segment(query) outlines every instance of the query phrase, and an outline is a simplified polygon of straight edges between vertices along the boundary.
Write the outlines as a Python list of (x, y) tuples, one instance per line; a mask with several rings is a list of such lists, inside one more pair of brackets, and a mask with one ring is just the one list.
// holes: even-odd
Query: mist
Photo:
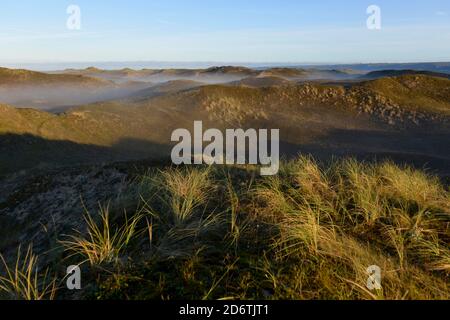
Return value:
[[(111, 70), (103, 70), (91, 67), (83, 70), (70, 69), (42, 74), (52, 80), (52, 76), (64, 76), (73, 77), (68, 81), (33, 84), (34, 79), (28, 79), (26, 83), (13, 83), (7, 82), (0, 86), (0, 102), (20, 108), (32, 108), (55, 113), (59, 113), (74, 107), (104, 101), (140, 98), (149, 98), (157, 95), (178, 92), (176, 91), (191, 89), (203, 85), (221, 84), (244, 85), (258, 87), (268, 86), (277, 84), (281, 85), (309, 81), (342, 81), (356, 79), (362, 73), (349, 70), (298, 69), (276, 68), (258, 70), (241, 67), (217, 67), (206, 69), (169, 69), (153, 70), (149, 69), (135, 70), (131, 69)], [(80, 83), (80, 79), (87, 81)]]

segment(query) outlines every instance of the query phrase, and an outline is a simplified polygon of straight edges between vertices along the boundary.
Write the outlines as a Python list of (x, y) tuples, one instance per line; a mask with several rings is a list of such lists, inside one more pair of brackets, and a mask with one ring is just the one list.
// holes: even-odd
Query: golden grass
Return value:
[[(155, 299), (387, 299), (450, 299), (448, 280), (450, 273), (450, 193), (437, 178), (421, 171), (387, 162), (376, 164), (347, 159), (321, 164), (309, 156), (283, 162), (278, 176), (255, 177), (256, 167), (181, 167), (150, 171), (137, 183), (139, 192), (136, 201), (137, 210), (131, 219), (126, 219), (121, 226), (114, 227), (108, 207), (100, 209), (99, 220), (86, 213), (87, 231), (73, 236), (63, 243), (73, 259), (83, 257), (92, 267), (100, 264), (109, 271), (98, 279), (98, 298)], [(370, 289), (367, 285), (371, 266), (378, 266), (381, 271), (381, 289)], [(128, 258), (127, 266), (115, 263), (123, 256)]]
[(137, 225), (143, 216), (138, 212), (129, 220), (127, 216), (123, 226), (114, 228), (111, 222), (109, 207), (101, 207), (99, 213), (100, 221), (98, 224), (93, 216), (87, 211), (84, 216), (87, 227), (87, 234), (85, 235), (78, 231), (76, 235), (69, 236), (69, 240), (61, 241), (61, 244), (73, 255), (81, 255), (86, 259), (80, 263), (89, 262), (91, 266), (100, 265), (103, 263), (112, 263), (117, 262), (120, 254), (130, 242), (137, 232)]
[(171, 208), (173, 214), (172, 217), (176, 225), (184, 222), (189, 219), (194, 212), (194, 210), (206, 202), (213, 188), (212, 182), (210, 179), (210, 172), (208, 169), (204, 170), (195, 169), (195, 168), (193, 169), (187, 169), (186, 171), (178, 169), (169, 169), (171, 170), (161, 172), (155, 179), (156, 182), (159, 188), (158, 195), (159, 199)]
[[(412, 299), (449, 298), (446, 283), (428, 271), (441, 271), (444, 280), (448, 271), (449, 245), (444, 241), (448, 235), (448, 193), (435, 178), (410, 168), (401, 168), (389, 162), (378, 165), (358, 162), (352, 159), (335, 162), (322, 170), (313, 159), (303, 157), (286, 165), (280, 176), (267, 178), (256, 192), (256, 197), (260, 202), (259, 215), (277, 227), (279, 234), (275, 240), (280, 260), (286, 260), (290, 255), (305, 260), (313, 260), (317, 265), (315, 284), (335, 298), (355, 297), (373, 299)], [(377, 264), (383, 271), (383, 290), (371, 291), (366, 288), (367, 268)], [(440, 214), (433, 214), (432, 210), (442, 210)], [(298, 277), (306, 277), (300, 273)]]
[(20, 300), (42, 300), (46, 299), (53, 300), (57, 291), (56, 284), (56, 278), (50, 279), (48, 271), (40, 272), (38, 265), (38, 256), (34, 254), (30, 245), (27, 250), (24, 256), (22, 255), (21, 248), (18, 248), (17, 257), (14, 266), (10, 268), (2, 254), (0, 255), (5, 271), (5, 275), (0, 277), (0, 292), (2, 291), (7, 294), (9, 298)]

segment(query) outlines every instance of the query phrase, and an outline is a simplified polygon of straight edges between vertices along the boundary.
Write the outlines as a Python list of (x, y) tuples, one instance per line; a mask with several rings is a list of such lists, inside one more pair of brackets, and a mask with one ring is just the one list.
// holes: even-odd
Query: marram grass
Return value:
[[(62, 241), (66, 248), (66, 258), (74, 264), (84, 263), (90, 290), (82, 293), (85, 299), (366, 299), (449, 299), (450, 251), (450, 198), (448, 189), (437, 178), (422, 171), (385, 162), (377, 164), (359, 162), (353, 159), (338, 160), (328, 163), (320, 163), (309, 157), (300, 157), (296, 160), (284, 162), (277, 177), (259, 177), (257, 168), (251, 166), (229, 167), (183, 167), (154, 170), (137, 177), (130, 185), (128, 199), (132, 199), (134, 215), (123, 214), (130, 211), (129, 200), (121, 208), (109, 209), (103, 206), (98, 215), (86, 215), (87, 230), (80, 230)], [(45, 290), (35, 294), (22, 293), (21, 275), (35, 269), (35, 260), (8, 272), (0, 281), (0, 289), (8, 293), (10, 297), (41, 298), (50, 297)], [(381, 270), (381, 288), (373, 290), (367, 287), (369, 266), (378, 266)], [(69, 298), (62, 288), (55, 297)], [(38, 283), (39, 273), (33, 273), (32, 283)]]

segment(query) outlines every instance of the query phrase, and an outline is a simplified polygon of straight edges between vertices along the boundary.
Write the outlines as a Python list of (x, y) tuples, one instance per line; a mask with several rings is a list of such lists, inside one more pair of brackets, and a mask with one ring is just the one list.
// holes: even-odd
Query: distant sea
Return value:
[(38, 71), (56, 71), (68, 69), (84, 69), (90, 67), (94, 67), (106, 70), (114, 70), (128, 68), (137, 70), (144, 69), (200, 69), (218, 66), (239, 66), (257, 69), (264, 69), (274, 67), (295, 67), (299, 68), (334, 69), (349, 69), (366, 72), (384, 70), (405, 70), (405, 69), (446, 73), (450, 73), (450, 62), (391, 63), (368, 63), (346, 64), (333, 64), (301, 63), (272, 62), (268, 63), (234, 62), (170, 62), (148, 61), (123, 61), (121, 62), (63, 62), (41, 63), (0, 63), (0, 66), (9, 68), (24, 69)]

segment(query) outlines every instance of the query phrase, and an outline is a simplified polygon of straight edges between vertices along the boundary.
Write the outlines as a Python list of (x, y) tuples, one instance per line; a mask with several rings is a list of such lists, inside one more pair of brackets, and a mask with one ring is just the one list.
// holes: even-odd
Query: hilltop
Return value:
[(112, 86), (112, 83), (96, 78), (82, 75), (62, 74), (51, 74), (19, 69), (14, 69), (0, 68), (0, 87), (27, 86), (52, 86), (56, 85), (60, 86), (64, 85), (85, 86), (99, 87)]
[(404, 75), (397, 77), (379, 79), (365, 83), (361, 86), (366, 88), (386, 97), (390, 97), (397, 106), (401, 106), (408, 109), (417, 111), (430, 112), (434, 114), (441, 114), (447, 116), (450, 114), (448, 106), (450, 101), (450, 81), (448, 78), (423, 75)]
[[(10, 119), (21, 117), (31, 126), (34, 122), (41, 132), (48, 132), (49, 138), (53, 134), (49, 122), (62, 123), (66, 123), (62, 128), (79, 129), (81, 134), (93, 122), (102, 121), (102, 125), (98, 126), (101, 133), (101, 127), (108, 126), (109, 117), (115, 118), (114, 125), (141, 118), (147, 113), (154, 112), (152, 119), (160, 113), (165, 114), (170, 113), (174, 119), (179, 114), (185, 115), (187, 111), (226, 124), (255, 119), (266, 119), (272, 114), (278, 114), (284, 111), (302, 114), (321, 109), (346, 115), (364, 114), (383, 124), (414, 126), (440, 120), (446, 123), (446, 118), (449, 114), (450, 80), (425, 76), (403, 76), (366, 82), (347, 88), (340, 86), (309, 83), (303, 84), (282, 83), (283, 85), (257, 88), (240, 86), (208, 85), (191, 81), (175, 81), (166, 83), (138, 92), (137, 97), (142, 98), (137, 101), (129, 100), (105, 102), (75, 108), (58, 116), (30, 109), (26, 110), (3, 107), (7, 112), (2, 112), (2, 127), (15, 122)], [(150, 97), (157, 92), (162, 93), (157, 97)], [(146, 92), (150, 95), (146, 98), (142, 95)], [(278, 122), (275, 116), (272, 121)], [(90, 143), (97, 142), (91, 139)], [(37, 120), (43, 118), (47, 121)], [(116, 131), (120, 131), (119, 125)]]
[(102, 70), (94, 67), (80, 70), (69, 69), (53, 73), (62, 74), (81, 75), (109, 80), (118, 83), (126, 81), (163, 82), (177, 80), (193, 80), (210, 83), (223, 83), (242, 80), (246, 78), (263, 77), (279, 77), (288, 80), (306, 80), (321, 79), (338, 80), (356, 78), (361, 74), (350, 70), (339, 70), (335, 69), (327, 70), (316, 69), (286, 68), (281, 67), (273, 68), (266, 68), (259, 70), (236, 66), (221, 66), (204, 69), (149, 69), (135, 70), (131, 69), (111, 70)]
[(283, 77), (275, 76), (264, 76), (258, 75), (260, 76), (252, 77), (248, 77), (241, 80), (235, 82), (231, 82), (230, 85), (240, 86), (259, 87), (266, 87), (279, 86), (288, 85), (292, 84), (292, 82)]
[(207, 84), (200, 82), (192, 80), (173, 80), (165, 82), (156, 84), (147, 88), (134, 93), (131, 96), (131, 98), (148, 98), (160, 95), (168, 94), (190, 89), (202, 86)]
[(212, 82), (216, 83), (232, 81), (259, 74), (259, 72), (248, 68), (229, 66), (223, 66), (221, 67), (213, 67), (206, 69), (148, 69), (134, 70), (129, 68), (118, 70), (103, 70), (93, 67), (81, 70), (69, 69), (62, 71), (52, 72), (55, 74), (61, 74), (82, 75), (104, 79), (118, 83), (129, 81), (151, 82), (158, 83), (177, 80), (195, 80), (201, 82)]
[(370, 72), (362, 76), (361, 75), (361, 79), (366, 79), (370, 80), (373, 79), (377, 79), (387, 77), (396, 77), (408, 75), (423, 75), (436, 77), (440, 77), (448, 79), (450, 79), (450, 74), (428, 71), (405, 70), (383, 70), (381, 71), (376, 71)]
[(125, 97), (150, 85), (137, 82), (124, 82), (117, 84), (109, 80), (83, 74), (57, 74), (37, 72), (25, 70), (0, 68), (0, 103), (9, 104), (21, 107), (33, 107), (45, 110), (55, 110), (59, 112), (63, 111), (73, 106), (112, 99), (117, 99)]

